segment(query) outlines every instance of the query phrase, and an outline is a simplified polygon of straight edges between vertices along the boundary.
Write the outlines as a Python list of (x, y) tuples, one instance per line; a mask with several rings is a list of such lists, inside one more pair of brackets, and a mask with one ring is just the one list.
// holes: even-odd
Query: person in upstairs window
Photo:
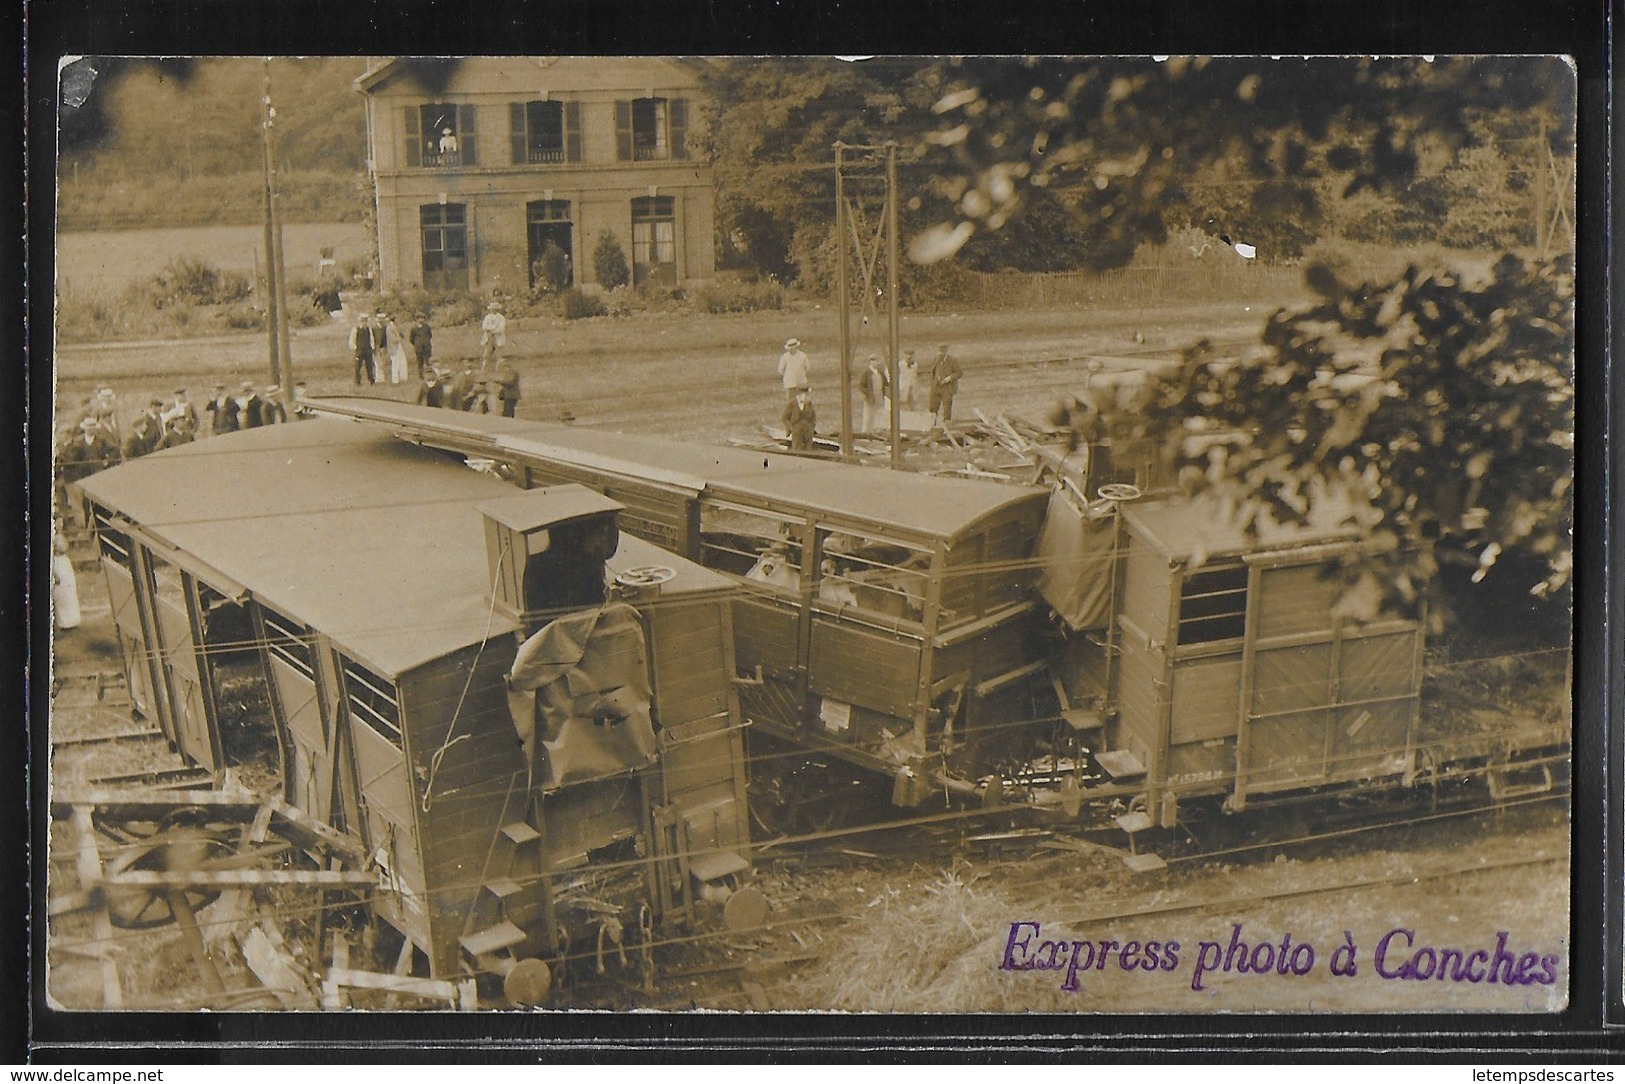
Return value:
[(446, 127), (441, 130), (438, 146), (439, 153), (443, 155), (454, 155), (458, 153), (459, 145), (457, 137), (452, 128)]

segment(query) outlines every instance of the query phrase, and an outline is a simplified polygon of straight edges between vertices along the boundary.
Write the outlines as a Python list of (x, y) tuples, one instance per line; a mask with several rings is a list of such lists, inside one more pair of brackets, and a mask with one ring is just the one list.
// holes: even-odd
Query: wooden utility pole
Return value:
[(834, 146), (836, 158), (836, 231), (838, 256), (837, 269), (837, 306), (840, 316), (840, 324), (838, 340), (841, 421), (840, 440), (840, 455), (844, 460), (852, 456), (852, 435), (850, 389), (850, 341), (847, 257), (846, 253), (847, 217), (844, 171), (846, 146), (838, 141)]
[(269, 315), (274, 328), (272, 334), (277, 352), (272, 364), (273, 382), (281, 387), (285, 395), (291, 396), (294, 377), (291, 360), (291, 346), (285, 285), (286, 278), (280, 218), (276, 210), (276, 174), (273, 136), (275, 113), (270, 94), (270, 63), (267, 57), (264, 73), (264, 150), (266, 177), (268, 262), (271, 278), (272, 307)]
[(895, 470), (901, 466), (899, 382), (900, 335), (899, 331), (898, 276), (898, 202), (896, 162), (897, 142), (889, 141), (885, 144), (886, 158), (886, 216), (888, 277), (887, 284), (888, 314), (888, 352), (887, 369), (889, 376), (889, 426), (890, 466)]
[[(886, 242), (887, 276), (884, 291), (887, 303), (887, 368), (891, 387), (890, 424), (891, 466), (900, 466), (899, 342), (896, 142), (879, 145), (851, 145), (835, 143), (836, 162), (837, 306), (840, 312), (841, 456), (849, 459), (852, 454), (850, 306), (847, 245), (852, 243), (863, 279), (865, 315), (877, 291), (875, 268), (882, 239)], [(847, 196), (847, 168), (869, 166), (884, 160), (885, 195), (880, 223), (873, 232), (873, 246), (866, 256), (866, 241), (859, 233), (869, 231), (861, 211), (855, 217)], [(848, 151), (863, 152), (861, 157), (847, 158)]]
[(262, 86), (262, 135), (264, 222), (264, 248), (266, 260), (266, 288), (265, 292), (270, 379), (272, 383), (280, 383), (279, 326), (274, 252), (275, 244), (273, 174), (269, 111), (270, 99), (270, 70), (268, 57), (264, 63)]

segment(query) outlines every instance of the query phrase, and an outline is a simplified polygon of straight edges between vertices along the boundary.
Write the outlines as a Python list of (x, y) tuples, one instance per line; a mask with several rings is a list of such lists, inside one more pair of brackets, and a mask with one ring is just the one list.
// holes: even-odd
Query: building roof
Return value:
[[(513, 497), (514, 486), (469, 469), (441, 452), (413, 446), (371, 426), (319, 420), (254, 429), (166, 450), (93, 475), (81, 484), (85, 493), (179, 553), (204, 581), (234, 592), (239, 586), (269, 607), (330, 637), (341, 650), (393, 678), (431, 660), (517, 628), (492, 607), (481, 502)], [(665, 594), (730, 589), (731, 581), (623, 533), (610, 572), (651, 565), (673, 567), (678, 576), (661, 588)]]
[(672, 486), (724, 500), (731, 498), (808, 508), (841, 518), (917, 536), (948, 539), (958, 536), (984, 518), (1014, 505), (1045, 502), (1049, 491), (1036, 487), (925, 475), (731, 447), (702, 445), (673, 439), (607, 432), (571, 426), (444, 410), (383, 399), (353, 396), (309, 399), (313, 407), (392, 425), (406, 437), (499, 457), (537, 457), (556, 462), (572, 463)]
[(1184, 561), (1198, 554), (1208, 557), (1223, 557), (1357, 539), (1362, 532), (1348, 520), (1348, 506), (1343, 502), (1321, 501), (1313, 506), (1308, 524), (1279, 524), (1265, 514), (1259, 517), (1256, 534), (1251, 537), (1211, 495), (1202, 497), (1139, 501), (1121, 504), (1121, 512), (1129, 526), (1147, 540), (1168, 559)]

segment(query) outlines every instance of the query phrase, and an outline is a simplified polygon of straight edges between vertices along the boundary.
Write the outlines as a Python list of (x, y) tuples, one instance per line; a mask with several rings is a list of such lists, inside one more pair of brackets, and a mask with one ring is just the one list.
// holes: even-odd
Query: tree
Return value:
[[(1426, 597), (1440, 604), (1436, 574), (1440, 560), (1470, 566), (1475, 584), (1507, 557), (1521, 558), (1519, 569), (1540, 569), (1516, 586), (1542, 598), (1564, 587), (1569, 575), (1574, 409), (1572, 375), (1572, 272), (1562, 266), (1529, 267), (1510, 254), (1495, 264), (1490, 282), (1472, 286), (1449, 274), (1411, 269), (1388, 286), (1351, 288), (1318, 266), (1308, 276), (1324, 300), (1303, 310), (1276, 312), (1263, 330), (1263, 351), (1238, 361), (1217, 360), (1204, 342), (1186, 351), (1183, 364), (1149, 380), (1131, 404), (1095, 403), (1114, 441), (1151, 443), (1191, 489), (1209, 492), (1239, 524), (1253, 531), (1263, 522), (1300, 523), (1335, 508), (1375, 543), (1347, 567), (1350, 586), (1342, 604), (1349, 616), (1370, 618), (1380, 603), (1413, 609)], [(1240, 435), (1240, 441), (1214, 442), (1220, 435)]]
[(615, 289), (626, 285), (630, 280), (630, 273), (625, 252), (613, 231), (606, 231), (600, 235), (593, 252), (594, 271), (598, 283), (606, 289)]
[(1319, 214), (1323, 177), (1341, 174), (1344, 197), (1368, 190), (1396, 196), (1420, 175), (1447, 163), (1475, 138), (1475, 125), (1485, 117), (1546, 118), (1545, 130), (1553, 148), (1566, 148), (1573, 140), (1575, 76), (1557, 57), (1495, 57), (1430, 60), (1419, 58), (1220, 59), (1038, 58), (1015, 63), (1003, 58), (973, 58), (946, 63), (939, 95), (931, 108), (938, 120), (921, 142), (944, 156), (932, 194), (939, 219), (916, 238), (910, 252), (920, 261), (950, 257), (980, 232), (1000, 230), (1024, 214), (1037, 191), (1062, 192), (1084, 226), (1086, 259), (1096, 267), (1121, 266), (1141, 243), (1164, 240), (1170, 209), (1188, 201), (1186, 183), (1222, 167), (1253, 186), (1246, 206), (1229, 210), (1245, 221), (1217, 225), (1233, 237), (1281, 223), (1305, 227)]

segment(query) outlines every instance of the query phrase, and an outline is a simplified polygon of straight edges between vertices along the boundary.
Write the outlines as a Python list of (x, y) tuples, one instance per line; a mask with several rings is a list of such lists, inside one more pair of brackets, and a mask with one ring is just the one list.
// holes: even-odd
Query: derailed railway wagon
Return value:
[(500, 973), (516, 1001), (545, 997), (551, 961), (647, 948), (655, 939), (708, 923), (759, 921), (761, 896), (738, 882), (749, 863), (744, 761), (733, 652), (734, 581), (618, 530), (618, 503), (576, 485), (518, 491), (439, 452), (406, 444), (375, 428), (325, 420), (254, 430), (153, 455), (86, 478), (80, 491), (95, 525), (134, 703), (184, 755), (219, 777), (241, 762), (243, 739), (222, 701), (257, 688), (272, 727), (285, 802), (351, 841), (378, 882), (371, 907), (403, 936), (432, 977)]
[(1339, 613), (1337, 566), (1365, 542), (1334, 518), (1243, 535), (1210, 505), (1181, 499), (1138, 499), (1132, 486), (1079, 484), (1048, 488), (922, 476), (841, 463), (340, 397), (318, 401), (321, 410), (382, 425), (402, 439), (493, 462), (522, 486), (580, 483), (624, 503), (626, 530), (732, 577), (742, 590), (732, 605), (743, 710), (753, 741), (771, 739), (775, 755), (753, 757), (752, 805), (793, 830), (816, 828), (842, 788), (824, 769), (836, 765), (890, 778), (893, 802), (915, 808), (932, 799), (1029, 807), (1076, 816), (1084, 806), (1128, 811), (1125, 828), (1176, 825), (1185, 800), (1218, 799), (1229, 809), (1333, 790), (1404, 786), (1465, 773), (1486, 776), (1494, 794), (1550, 787), (1568, 755), (1565, 725), (1507, 718), (1471, 731), (1421, 713), (1423, 631), (1420, 622), (1391, 612)]

